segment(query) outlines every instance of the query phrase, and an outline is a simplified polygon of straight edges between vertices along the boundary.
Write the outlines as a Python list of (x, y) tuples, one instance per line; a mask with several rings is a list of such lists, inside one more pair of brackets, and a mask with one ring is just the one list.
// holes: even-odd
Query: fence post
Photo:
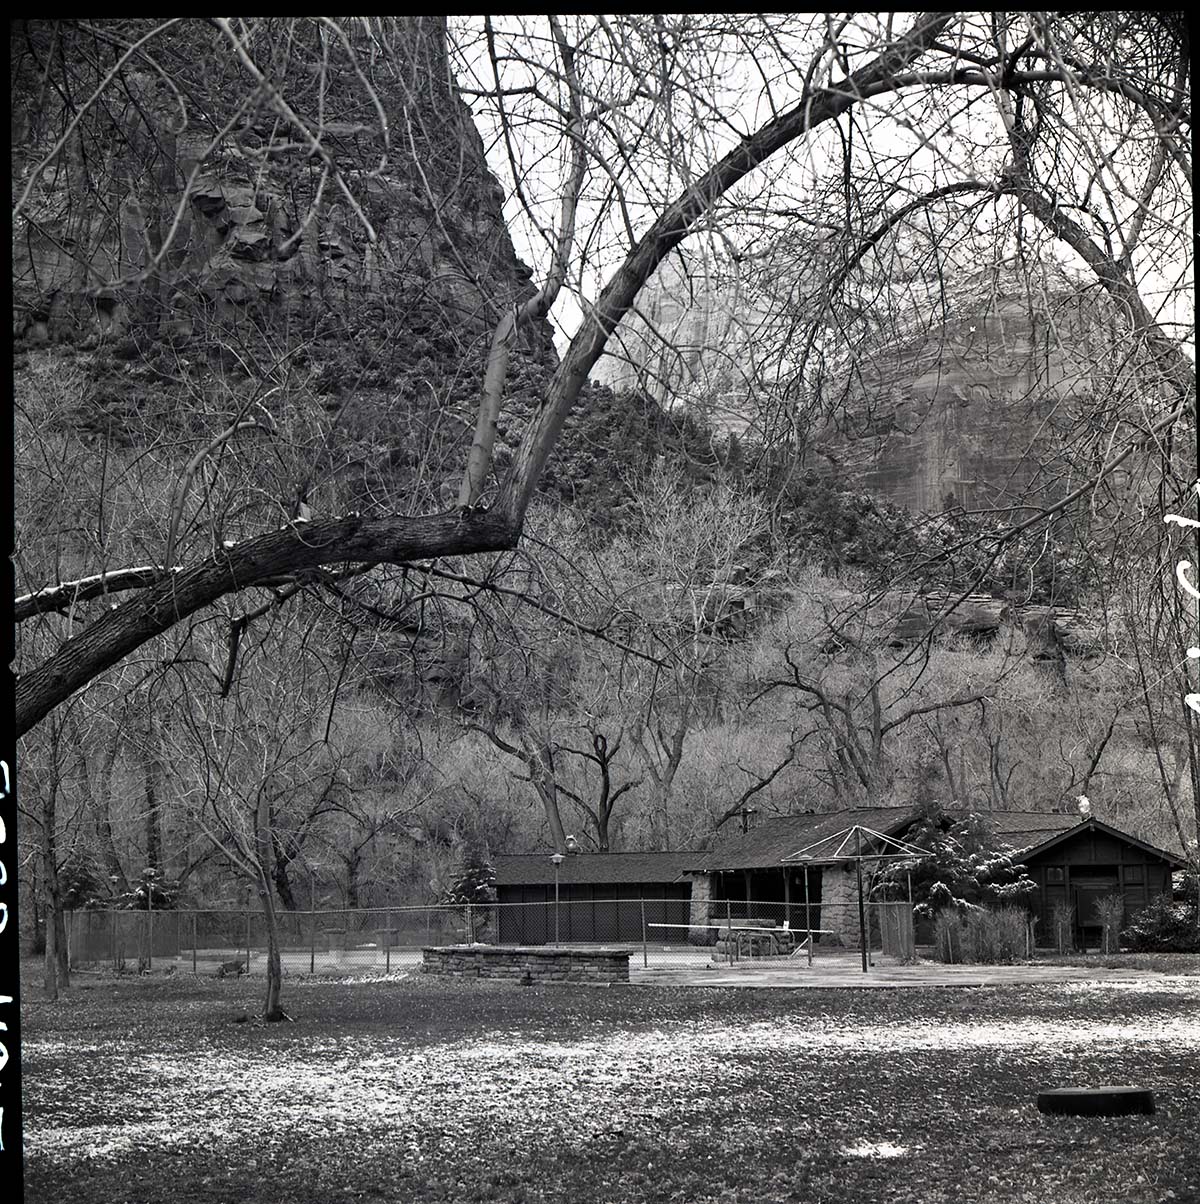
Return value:
[(310, 913), (310, 974), (315, 973), (315, 951), (316, 929), (316, 912), (314, 908)]
[(249, 974), (251, 962), (251, 929), (250, 912), (247, 908), (245, 915), (246, 949), (247, 953), (246, 968), (246, 973)]
[(639, 899), (640, 906), (642, 933), (643, 955), (643, 962), (644, 968), (648, 968), (647, 930), (645, 912), (645, 899)]
[(474, 936), (473, 911), (471, 902), (467, 901), (467, 908), (468, 936), (468, 943), (473, 945), (475, 943)]
[(197, 913), (193, 911), (192, 918), (193, 974), (197, 974), (197, 946), (198, 942), (197, 935), (198, 917)]
[(385, 950), (385, 972), (390, 974), (390, 963), (391, 941), (392, 931), (391, 927), (392, 921), (392, 914), (390, 910), (385, 914), (385, 928), (384, 932)]
[(426, 910), (426, 937), (425, 946), (432, 946), (431, 927), (431, 910), (427, 905)]
[(726, 937), (727, 951), (729, 964), (732, 964), (734, 957), (734, 939), (732, 935), (731, 910), (731, 902), (727, 897), (727, 930)]

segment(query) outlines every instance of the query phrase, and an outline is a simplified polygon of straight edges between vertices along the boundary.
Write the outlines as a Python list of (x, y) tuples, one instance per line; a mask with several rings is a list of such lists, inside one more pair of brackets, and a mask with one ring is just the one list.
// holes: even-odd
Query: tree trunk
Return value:
[(542, 802), (549, 826), (556, 853), (566, 854), (566, 837), (558, 802), (557, 786), (552, 769), (546, 774), (543, 766), (543, 772), (534, 771), (536, 775), (534, 785)]
[(346, 857), (347, 879), (345, 896), (347, 909), (356, 909), (360, 907), (359, 886), (359, 878), (361, 866), (361, 851), (354, 847)]
[(60, 905), (57, 909), (54, 919), (55, 947), (55, 953), (58, 983), (62, 989), (70, 989), (70, 965), (65, 916), (60, 899)]
[(66, 963), (65, 933), (58, 876), (56, 841), (56, 807), (58, 787), (56, 766), (48, 788), (42, 814), (42, 881), (45, 920), (44, 987), (47, 998), (56, 1001), (60, 990), (69, 988), (69, 969)]
[(280, 1005), (282, 978), (278, 917), (275, 906), (270, 870), (273, 860), (274, 841), (272, 837), (270, 804), (265, 790), (261, 790), (255, 813), (255, 851), (259, 894), (266, 925), (268, 944), (267, 967), (267, 990), (262, 1017), (269, 1023), (287, 1018)]
[(51, 1001), (56, 1001), (58, 997), (58, 976), (56, 938), (56, 928), (49, 908), (53, 905), (47, 898), (47, 915), (45, 927), (45, 945), (43, 959), (43, 981), (46, 998)]
[(294, 894), (289, 873), (290, 859), (283, 855), (277, 849), (273, 865), (272, 876), (280, 900), (287, 911), (295, 911), (299, 909)]
[[(488, 511), (417, 516), (396, 515), (377, 518), (355, 514), (286, 527), (244, 540), (191, 567), (155, 575), (155, 582), (66, 641), (49, 659), (19, 677), (15, 689), (16, 735), (23, 735), (73, 692), (137, 648), (223, 596), (259, 584), (273, 584), (304, 569), (335, 562), (406, 563), (444, 556), (508, 550), (516, 546), (520, 527), (512, 515), (492, 508)], [(53, 592), (22, 600), (37, 613), (53, 606)]]
[[(148, 710), (146, 732), (147, 736), (146, 757), (144, 769), (144, 785), (146, 868), (158, 871), (162, 868), (162, 844), (159, 817), (158, 788), (158, 765), (155, 724), (150, 702), (147, 698)], [(147, 889), (152, 890), (152, 884)]]
[[(93, 788), (89, 776), (88, 781), (91, 813), (96, 830), (99, 849), (106, 873), (114, 893), (128, 893), (129, 885), (116, 848), (111, 819), (112, 776), (121, 741), (121, 729), (119, 724), (114, 730), (103, 757), (98, 783)], [(87, 773), (86, 756), (81, 763)]]
[(268, 940), (267, 969), (267, 989), (263, 1013), (264, 1021), (273, 1022), (288, 1019), (280, 1005), (282, 982), (282, 977), (278, 917), (269, 879), (263, 874), (259, 887)]

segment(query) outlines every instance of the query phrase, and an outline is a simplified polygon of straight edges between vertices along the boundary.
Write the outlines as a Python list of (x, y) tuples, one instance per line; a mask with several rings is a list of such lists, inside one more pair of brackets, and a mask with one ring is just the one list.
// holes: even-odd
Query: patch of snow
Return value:
[(871, 1143), (867, 1142), (860, 1142), (853, 1146), (844, 1147), (841, 1151), (842, 1156), (887, 1159), (901, 1157), (909, 1152), (909, 1148), (888, 1142)]
[[(53, 1079), (27, 1075), (26, 1155), (43, 1160), (114, 1159), (134, 1143), (216, 1148), (254, 1130), (269, 1142), (286, 1135), (348, 1131), (384, 1131), (399, 1150), (436, 1132), (446, 1142), (467, 1141), (482, 1128), (509, 1134), (515, 1142), (533, 1125), (547, 1140), (561, 1140), (565, 1147), (615, 1126), (644, 1127), (662, 1120), (676, 1125), (711, 1108), (711, 1096), (735, 1093), (765, 1067), (799, 1089), (816, 1068), (866, 1052), (919, 1061), (926, 1054), (985, 1049), (1067, 1061), (1134, 1047), (1178, 1056), (1200, 1049), (1200, 1016), (1179, 1017), (1131, 999), (1127, 1016), (1087, 1025), (1068, 1013), (1015, 1020), (863, 1023), (841, 1014), (754, 1022), (705, 1019), (546, 1040), (527, 1030), (501, 1029), (415, 1047), (409, 1034), (311, 1035), (302, 1048), (215, 1050), (199, 1059), (191, 1045), (145, 1050), (136, 1032), (98, 1048), (91, 1043), (26, 1037), (26, 1057), (56, 1054), (88, 1067), (106, 1059), (121, 1068), (103, 1102), (105, 1123), (97, 1123), (96, 1100)], [(896, 1158), (909, 1151), (882, 1140), (845, 1148), (846, 1157)], [(1162, 989), (1158, 983), (1078, 984), (1074, 989)]]

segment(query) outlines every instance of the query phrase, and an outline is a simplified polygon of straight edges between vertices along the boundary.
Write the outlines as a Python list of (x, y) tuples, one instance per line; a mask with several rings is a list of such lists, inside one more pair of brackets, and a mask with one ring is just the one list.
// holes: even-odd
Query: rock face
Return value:
[[(1051, 268), (1030, 280), (1007, 268), (946, 282), (946, 295), (923, 305), (913, 296), (898, 305), (905, 330), (883, 321), (873, 334), (830, 331), (827, 352), (832, 362), (817, 402), (830, 419), (810, 436), (806, 464), (850, 488), (869, 492), (917, 513), (941, 513), (949, 503), (974, 508), (1002, 506), (1056, 492), (1065, 473), (1050, 454), (1057, 427), (1070, 428), (1077, 404), (1103, 391), (1106, 368), (1121, 352), (1115, 322), (1078, 282)], [(673, 345), (675, 356), (633, 316), (618, 328), (627, 358), (605, 357), (597, 368), (611, 385), (643, 383), (665, 405), (701, 406), (716, 425), (740, 434), (756, 409), (737, 368), (755, 360), (747, 344), (759, 337), (768, 348), (778, 336), (758, 300), (740, 292), (735, 273), (722, 273), (698, 255), (688, 279), (677, 268), (661, 269), (644, 291), (639, 306)], [(776, 349), (791, 372), (793, 349)]]
[[(78, 89), (88, 88), (91, 38), (69, 24), (27, 21), (14, 34), (14, 180), (19, 191), (38, 168), (14, 232), (14, 334), (20, 339), (73, 343), (122, 339), (184, 341), (213, 329), (311, 334), (329, 328), (414, 333), (433, 315), (469, 340), (492, 328), (502, 307), (530, 291), (530, 271), (518, 260), (502, 219), (502, 190), (487, 168), (482, 143), (448, 69), (444, 18), (403, 16), (389, 23), (387, 48), (369, 24), (343, 26), (355, 44), (353, 56), (311, 21), (259, 22), (247, 48), (310, 131), (319, 130), (320, 150), (255, 85), (218, 30), (202, 21), (183, 21), (152, 40), (153, 59), (134, 56), (105, 104), (90, 109), (59, 151), (39, 166), (68, 117), (39, 84), (34, 64), (45, 59), (56, 41)], [(130, 42), (155, 23), (116, 19), (105, 27)], [(549, 345), (548, 326), (535, 336)]]
[(974, 509), (1030, 502), (1061, 491), (1062, 471), (1052, 462), (1053, 434), (1073, 421), (1077, 405), (1096, 392), (1096, 365), (1103, 363), (1113, 337), (1102, 315), (1078, 294), (1065, 289), (1034, 303), (1014, 284), (977, 301), (964, 303), (943, 323), (937, 323), (856, 363), (855, 385), (847, 391), (844, 417), (821, 433), (816, 446), (832, 462), (839, 477), (918, 513), (943, 511), (949, 503)]

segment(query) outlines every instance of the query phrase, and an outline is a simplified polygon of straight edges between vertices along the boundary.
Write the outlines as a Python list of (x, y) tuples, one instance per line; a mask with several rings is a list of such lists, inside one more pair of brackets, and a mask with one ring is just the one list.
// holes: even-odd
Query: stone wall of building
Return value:
[[(690, 925), (707, 925), (711, 923), (715, 875), (703, 873), (690, 874), (692, 888), (689, 921)], [(713, 930), (708, 928), (693, 927), (688, 934), (689, 944), (701, 946), (711, 945), (716, 938)]]
[(860, 946), (857, 882), (852, 865), (848, 867), (836, 866), (822, 866), (821, 877), (820, 928), (832, 932), (834, 936), (821, 936), (821, 944), (840, 945), (856, 949)]
[(537, 982), (629, 982), (629, 954), (627, 950), (604, 949), (581, 950), (538, 947), (508, 947), (477, 945), (458, 945), (423, 948), (423, 971), (428, 974), (448, 976), (493, 978), (521, 980), (527, 976)]

